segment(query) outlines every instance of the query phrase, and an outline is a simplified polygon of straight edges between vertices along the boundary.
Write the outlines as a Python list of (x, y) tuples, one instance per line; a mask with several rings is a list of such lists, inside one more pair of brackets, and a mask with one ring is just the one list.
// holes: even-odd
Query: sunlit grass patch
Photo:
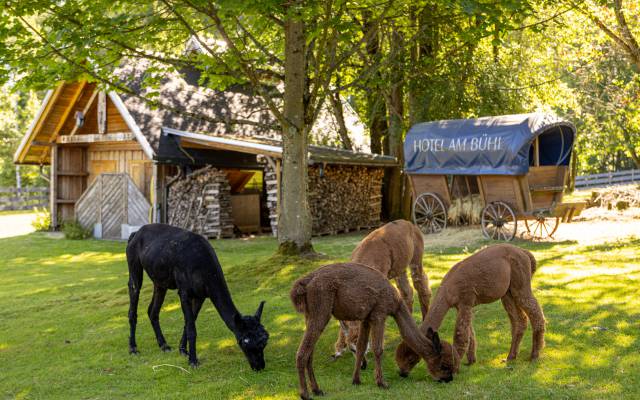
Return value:
[[(325, 255), (319, 260), (273, 257), (277, 244), (273, 238), (260, 237), (237, 240), (213, 241), (237, 307), (245, 314), (253, 313), (262, 299), (267, 300), (263, 317), (271, 338), (265, 352), (268, 368), (259, 374), (251, 371), (231, 332), (226, 327), (209, 301), (205, 303), (198, 321), (198, 346), (202, 367), (192, 370), (177, 350), (184, 324), (177, 294), (169, 291), (159, 319), (173, 352), (160, 352), (146, 314), (152, 291), (151, 281), (145, 276), (138, 314), (138, 344), (141, 354), (135, 357), (127, 354), (128, 322), (128, 275), (123, 242), (52, 240), (41, 234), (0, 240), (0, 350), (0, 396), (4, 398), (35, 398), (58, 399), (81, 398), (289, 399), (298, 397), (295, 355), (304, 327), (303, 316), (295, 312), (289, 301), (289, 289), (295, 279), (325, 263), (346, 261), (363, 233), (315, 239), (314, 247)], [(539, 262), (533, 281), (534, 291), (543, 307), (547, 321), (546, 347), (538, 363), (527, 362), (531, 347), (531, 331), (527, 330), (516, 362), (504, 363), (510, 344), (509, 318), (499, 302), (474, 308), (474, 326), (478, 342), (478, 361), (473, 367), (464, 366), (451, 384), (443, 385), (431, 381), (422, 362), (407, 379), (398, 377), (392, 355), (400, 338), (394, 322), (389, 319), (385, 336), (384, 375), (391, 387), (383, 391), (374, 385), (372, 367), (363, 372), (363, 385), (351, 386), (353, 359), (351, 353), (334, 362), (330, 360), (339, 325), (331, 320), (317, 345), (314, 360), (317, 378), (330, 399), (447, 399), (544, 398), (595, 399), (615, 397), (640, 398), (640, 298), (637, 294), (640, 275), (640, 240), (633, 238), (603, 245), (581, 246), (574, 242), (515, 242), (533, 251)], [(427, 249), (423, 261), (434, 292), (448, 268), (489, 242), (481, 240), (474, 245)], [(451, 340), (456, 316), (450, 311), (440, 331), (442, 339)]]

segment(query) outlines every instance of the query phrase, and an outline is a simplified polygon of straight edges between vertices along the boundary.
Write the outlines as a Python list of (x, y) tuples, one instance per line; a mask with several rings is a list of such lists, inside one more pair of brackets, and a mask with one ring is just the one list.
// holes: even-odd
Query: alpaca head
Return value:
[(261, 316), (265, 301), (262, 301), (259, 306), (254, 316), (243, 316), (236, 313), (235, 320), (235, 332), (238, 344), (245, 355), (252, 369), (256, 371), (259, 371), (265, 368), (264, 353), (264, 348), (266, 347), (269, 336), (269, 334), (261, 323)]
[[(433, 343), (434, 351), (433, 355), (426, 360), (429, 373), (435, 379), (441, 382), (450, 382), (453, 378), (453, 374), (457, 372), (457, 355), (450, 343), (444, 341), (440, 341), (438, 333), (429, 328), (427, 334), (427, 338)], [(420, 356), (414, 351), (403, 341), (396, 350), (395, 358), (399, 369), (400, 376), (406, 377), (413, 368), (420, 360)]]

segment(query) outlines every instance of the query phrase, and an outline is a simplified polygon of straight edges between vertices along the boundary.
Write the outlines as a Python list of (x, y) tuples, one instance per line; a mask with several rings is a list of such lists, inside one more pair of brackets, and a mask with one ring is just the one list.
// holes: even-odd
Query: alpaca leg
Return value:
[(143, 268), (139, 263), (130, 261), (129, 264), (129, 276), (128, 288), (130, 300), (130, 305), (128, 315), (130, 328), (129, 347), (129, 353), (134, 355), (138, 353), (135, 335), (137, 322), (137, 311), (140, 293), (143, 277)]
[[(359, 335), (360, 329), (360, 321), (348, 321), (346, 323), (348, 327), (347, 345), (349, 349), (355, 356), (357, 347), (357, 343)], [(367, 360), (366, 356), (369, 351), (369, 345), (368, 343), (362, 360), (361, 369), (364, 370), (367, 368)]]
[(414, 287), (418, 295), (423, 321), (426, 316), (429, 309), (430, 300), (432, 294), (430, 289), (427, 275), (424, 271), (422, 260), (422, 253), (421, 249), (415, 249), (413, 258), (410, 265), (411, 275)]
[(542, 309), (537, 300), (530, 291), (524, 296), (514, 296), (515, 299), (518, 306), (523, 309), (531, 322), (533, 333), (533, 339), (531, 355), (531, 360), (536, 360), (539, 356), (540, 352), (544, 346), (545, 318)]
[(370, 328), (370, 323), (367, 319), (361, 322), (356, 348), (355, 363), (352, 382), (354, 385), (358, 385), (361, 383), (360, 376), (360, 372), (362, 364), (368, 343)]
[[(305, 315), (306, 323), (305, 333), (297, 351), (296, 358), (296, 366), (298, 371), (299, 383), (299, 391), (301, 399), (306, 400), (311, 399), (308, 392), (306, 381), (305, 371), (307, 371), (313, 386), (315, 379), (312, 362), (311, 364), (313, 350), (320, 336), (330, 319), (330, 312), (325, 312), (324, 315), (313, 314), (313, 319), (309, 316)], [(312, 387), (314, 394), (322, 393), (315, 381), (315, 387)]]
[(171, 347), (167, 345), (166, 341), (163, 335), (159, 322), (159, 314), (166, 295), (167, 289), (158, 286), (154, 284), (154, 289), (152, 301), (150, 303), (148, 309), (148, 315), (157, 340), (159, 346), (162, 350), (166, 352), (171, 350)]
[(307, 364), (307, 372), (309, 379), (312, 392), (315, 395), (321, 396), (325, 393), (320, 389), (316, 379), (315, 376), (313, 368), (313, 357), (314, 349), (312, 349)]
[(527, 318), (525, 313), (517, 305), (510, 293), (508, 292), (501, 300), (504, 308), (508, 315), (511, 325), (511, 332), (512, 338), (510, 350), (506, 360), (509, 361), (516, 359), (519, 350), (520, 344), (527, 326)]
[(383, 319), (376, 319), (371, 321), (371, 336), (372, 348), (375, 359), (375, 379), (378, 386), (382, 388), (389, 388), (384, 379), (382, 371), (382, 360), (384, 340), (385, 320)]
[[(183, 330), (183, 332), (179, 347), (179, 351), (181, 355), (188, 356), (187, 345), (187, 328), (185, 323)], [(195, 298), (191, 300), (192, 307), (192, 311), (195, 319), (197, 320), (199, 313), (204, 302), (204, 299)]]
[(349, 327), (345, 321), (339, 321), (339, 330), (338, 337), (334, 346), (335, 351), (332, 357), (334, 361), (343, 355), (344, 351), (348, 349), (348, 344), (347, 340), (349, 333)]
[(472, 306), (462, 305), (458, 307), (457, 314), (453, 344), (453, 346), (457, 353), (458, 357), (458, 362), (460, 361), (466, 352), (469, 346), (470, 327), (472, 316)]
[(470, 323), (469, 326), (469, 344), (466, 356), (467, 358), (467, 365), (471, 365), (475, 363), (476, 361), (476, 352), (477, 346), (474, 328), (472, 323)]
[(406, 270), (400, 273), (399, 273), (396, 279), (401, 295), (401, 296), (409, 311), (412, 312), (413, 308), (413, 289), (412, 289), (408, 279)]
[(199, 363), (196, 351), (196, 338), (197, 334), (195, 321), (195, 317), (193, 312), (191, 299), (187, 293), (180, 290), (179, 294), (186, 327), (186, 335), (189, 346), (188, 353), (190, 367), (197, 367)]

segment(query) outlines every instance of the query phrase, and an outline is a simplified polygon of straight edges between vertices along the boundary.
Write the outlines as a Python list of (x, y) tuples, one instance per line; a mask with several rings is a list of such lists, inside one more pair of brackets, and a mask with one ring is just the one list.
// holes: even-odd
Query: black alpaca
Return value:
[[(148, 224), (130, 236), (126, 251), (129, 270), (129, 281), (128, 285), (130, 298), (129, 319), (130, 327), (129, 350), (132, 354), (138, 353), (135, 337), (137, 318), (137, 309), (144, 269), (154, 283), (153, 297), (148, 309), (148, 313), (158, 344), (163, 351), (170, 351), (159, 325), (159, 313), (168, 289), (178, 289), (185, 324), (180, 345), (180, 353), (188, 356), (190, 365), (194, 367), (198, 365), (196, 350), (196, 320), (204, 300), (210, 298), (226, 325), (234, 334), (252, 369), (257, 371), (263, 369), (265, 365), (263, 351), (268, 341), (268, 334), (260, 322), (264, 301), (259, 306), (254, 316), (242, 316), (234, 305), (215, 251), (205, 238), (189, 231), (163, 224)], [(187, 341), (190, 345), (187, 353)]]

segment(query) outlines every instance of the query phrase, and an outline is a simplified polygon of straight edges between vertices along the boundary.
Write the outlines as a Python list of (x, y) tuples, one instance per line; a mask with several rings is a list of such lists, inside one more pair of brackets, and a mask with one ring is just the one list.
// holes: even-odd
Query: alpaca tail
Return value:
[(523, 251), (526, 253), (530, 260), (530, 265), (532, 277), (535, 272), (536, 272), (537, 268), (537, 262), (534, 256), (530, 251), (526, 250)]
[(294, 284), (290, 292), (290, 298), (293, 304), (295, 309), (300, 313), (305, 313), (306, 309), (306, 287), (312, 278), (312, 277), (308, 275), (297, 280)]

